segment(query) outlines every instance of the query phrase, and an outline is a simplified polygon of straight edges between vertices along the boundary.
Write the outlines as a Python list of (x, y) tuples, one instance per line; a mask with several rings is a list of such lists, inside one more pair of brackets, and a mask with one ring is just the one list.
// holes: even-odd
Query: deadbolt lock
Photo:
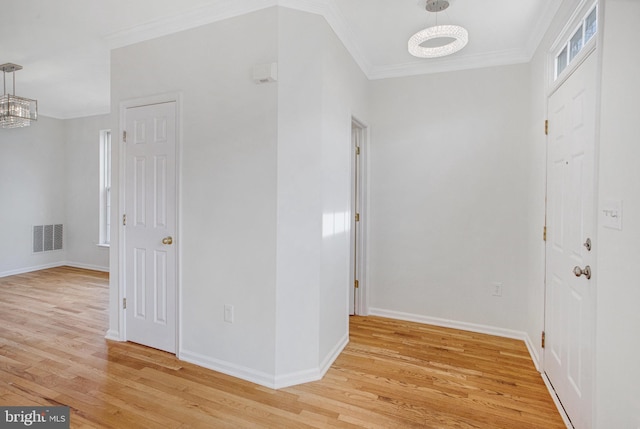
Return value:
[(589, 238), (588, 237), (583, 245), (588, 250), (586, 251), (591, 251), (592, 247), (591, 239)]

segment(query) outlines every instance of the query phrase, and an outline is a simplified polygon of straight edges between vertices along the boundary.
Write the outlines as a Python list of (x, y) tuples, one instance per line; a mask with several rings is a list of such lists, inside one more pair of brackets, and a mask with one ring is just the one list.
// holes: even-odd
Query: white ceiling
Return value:
[(562, 1), (558, 0), (450, 0), (451, 7), (438, 15), (438, 23), (449, 23), (467, 27), (470, 43), (461, 51), (449, 57), (437, 59), (417, 59), (407, 53), (407, 40), (412, 34), (435, 23), (435, 16), (424, 11), (425, 0), (117, 0), (21, 0), (3, 2), (3, 9), (0, 15), (0, 63), (10, 62), (22, 65), (24, 69), (16, 73), (16, 95), (38, 99), (40, 114), (58, 118), (72, 118), (109, 112), (109, 53), (111, 49), (268, 7), (279, 5), (323, 15), (368, 77), (375, 79), (525, 62), (529, 61)]

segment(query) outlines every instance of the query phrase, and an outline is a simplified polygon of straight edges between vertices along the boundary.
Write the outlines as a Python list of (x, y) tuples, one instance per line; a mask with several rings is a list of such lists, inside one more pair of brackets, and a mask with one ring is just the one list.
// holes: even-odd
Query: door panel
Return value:
[(594, 270), (595, 256), (584, 245), (587, 238), (594, 239), (594, 159), (596, 104), (596, 56), (591, 54), (557, 90), (549, 99), (549, 123), (547, 177), (547, 219), (545, 324), (546, 344), (544, 355), (544, 365), (545, 371), (575, 428), (590, 428), (592, 423), (593, 353), (595, 290), (595, 280), (573, 274), (574, 267), (584, 268), (588, 265)]
[(176, 263), (176, 247), (174, 243), (176, 236), (176, 102), (130, 108), (126, 110), (125, 128), (130, 136), (125, 144), (125, 212), (127, 219), (125, 230), (125, 251), (126, 295), (129, 301), (126, 311), (126, 333), (127, 340), (175, 353), (176, 349)]

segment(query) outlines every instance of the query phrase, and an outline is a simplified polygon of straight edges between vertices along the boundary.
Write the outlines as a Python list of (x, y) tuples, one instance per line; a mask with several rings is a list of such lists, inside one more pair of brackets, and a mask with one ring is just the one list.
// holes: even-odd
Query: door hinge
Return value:
[(546, 224), (543, 228), (543, 241), (547, 242), (547, 229)]
[(123, 309), (126, 309), (127, 299), (125, 298), (123, 298)]
[(354, 288), (357, 289), (359, 288), (359, 281), (357, 280), (355, 280), (354, 284)]
[(127, 132), (125, 131), (123, 131), (123, 142), (125, 142), (126, 144)]
[(361, 214), (357, 213), (355, 215), (355, 221), (358, 222), (360, 221), (360, 215)]
[(356, 155), (360, 155), (360, 147), (358, 146), (356, 146)]
[(126, 214), (123, 214), (122, 221), (123, 226), (126, 226), (126, 222), (127, 218), (126, 219)]
[(545, 120), (544, 129), (545, 135), (548, 135), (549, 123), (549, 121), (547, 120)]
[(542, 348), (545, 348), (545, 331), (542, 331), (541, 336), (541, 344)]

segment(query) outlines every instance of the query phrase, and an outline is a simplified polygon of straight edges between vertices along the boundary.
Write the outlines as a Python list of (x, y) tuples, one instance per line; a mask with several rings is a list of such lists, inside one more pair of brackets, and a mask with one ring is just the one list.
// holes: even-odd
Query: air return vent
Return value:
[(35, 253), (58, 250), (63, 250), (63, 224), (56, 224), (54, 225), (39, 225), (33, 227), (33, 252)]

